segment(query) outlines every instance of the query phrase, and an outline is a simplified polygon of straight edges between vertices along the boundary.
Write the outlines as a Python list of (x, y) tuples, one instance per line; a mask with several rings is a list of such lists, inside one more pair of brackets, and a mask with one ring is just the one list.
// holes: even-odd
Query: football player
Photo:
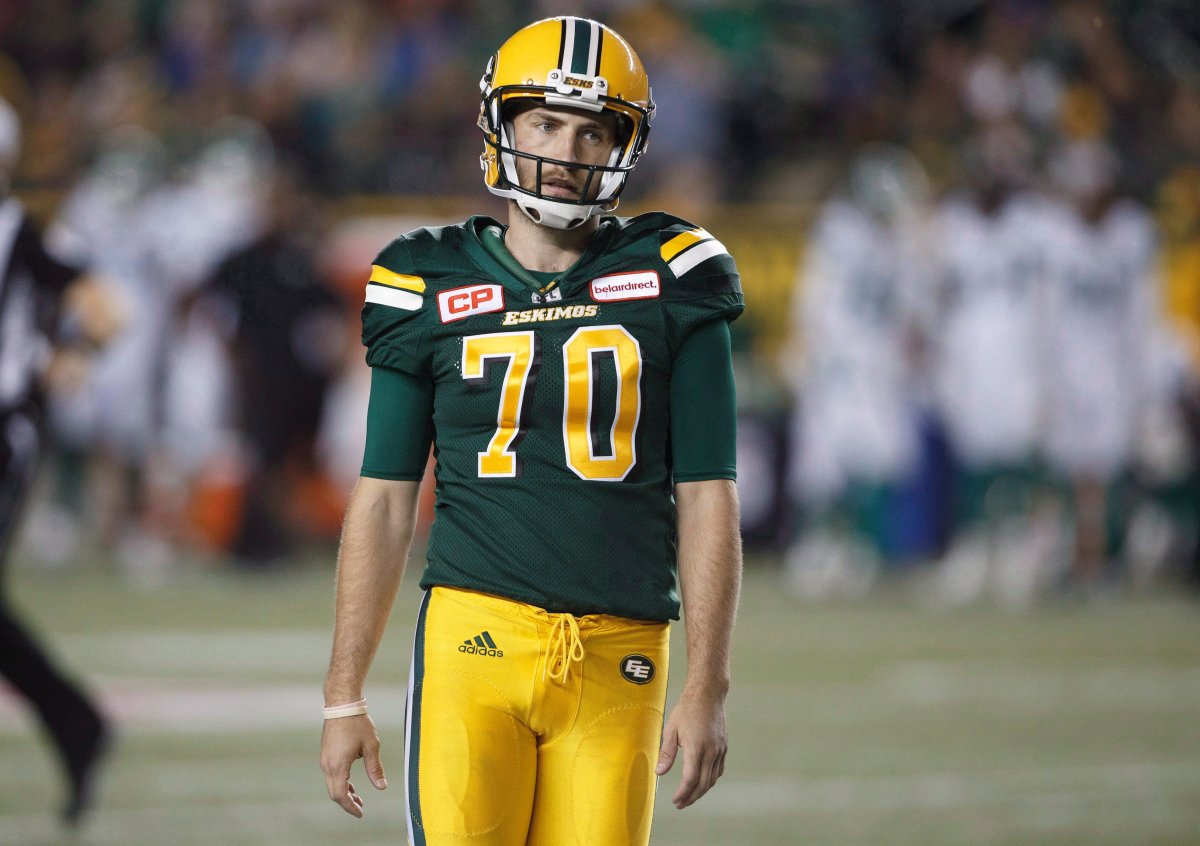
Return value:
[(1052, 574), (1048, 550), (1056, 545), (1057, 517), (1049, 510), (1038, 459), (1046, 384), (1045, 314), (1051, 204), (1028, 188), (1032, 175), (1032, 144), (1023, 132), (1003, 124), (974, 136), (964, 147), (965, 187), (940, 203), (932, 229), (938, 284), (935, 299), (938, 309), (935, 379), (937, 401), (958, 466), (955, 515), (958, 531), (942, 563), (936, 582), (936, 602), (953, 605), (974, 601), (988, 591), (1007, 604), (1024, 606)]
[(1119, 161), (1114, 151), (1101, 142), (1079, 141), (1066, 144), (1049, 160), (1051, 178), (1065, 200), (1052, 224), (1052, 249), (1048, 258), (1051, 356), (1047, 451), (1053, 471), (1066, 483), (1074, 519), (1073, 587), (1089, 592), (1109, 589), (1108, 560), (1117, 547), (1123, 487), (1148, 410), (1155, 406), (1150, 352), (1161, 330), (1157, 234), (1152, 218), (1140, 204), (1118, 192)]
[[(363, 697), (364, 682), (404, 570), (420, 481), (431, 441), (436, 455), (436, 502), (411, 665), (404, 768), (410, 844), (647, 844), (655, 786), (682, 750), (682, 776), (672, 801), (685, 808), (711, 788), (724, 770), (730, 641), (741, 570), (735, 478), (735, 412), (728, 324), (744, 308), (738, 274), (726, 249), (705, 230), (660, 212), (625, 219), (609, 215), (645, 148), (654, 106), (644, 66), (624, 39), (601, 23), (574, 16), (537, 21), (513, 35), (490, 60), (481, 83), (482, 166), (488, 190), (508, 200), (507, 225), (486, 217), (405, 234), (382, 251), (367, 282), (363, 337), (372, 374), (365, 461), (347, 513), (339, 557), (333, 649), (326, 685), (321, 762), (331, 799), (360, 817), (364, 801), (348, 780), (352, 762), (361, 756), (373, 786), (386, 786), (377, 736)], [(687, 625), (687, 675), (677, 702), (664, 722), (669, 621), (679, 615), (681, 597)]]
[(886, 550), (881, 515), (919, 459), (919, 407), (914, 398), (920, 376), (918, 351), (922, 341), (920, 301), (928, 285), (919, 234), (927, 192), (926, 174), (911, 153), (893, 145), (871, 144), (856, 152), (844, 189), (823, 205), (808, 236), (808, 246), (798, 274), (793, 316), (793, 342), (788, 348), (786, 365), (797, 399), (792, 426), (797, 447), (790, 475), (792, 492), (802, 511), (802, 523), (787, 553), (785, 569), (787, 585), (801, 598), (816, 599), (829, 595), (861, 593), (871, 585)]

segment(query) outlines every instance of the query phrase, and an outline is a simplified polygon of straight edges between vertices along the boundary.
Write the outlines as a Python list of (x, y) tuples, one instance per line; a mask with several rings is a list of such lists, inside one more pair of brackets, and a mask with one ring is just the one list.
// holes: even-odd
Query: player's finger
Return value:
[(368, 777), (373, 785), (378, 790), (384, 790), (387, 786), (385, 773), (380, 756), (380, 747), (378, 743), (374, 743), (367, 748), (364, 753), (364, 763)]
[(710, 763), (706, 778), (704, 782), (703, 790), (697, 794), (694, 801), (698, 799), (714, 787), (721, 775), (723, 768), (724, 748), (719, 748), (715, 753)]
[(669, 771), (672, 767), (678, 751), (678, 739), (676, 731), (672, 726), (668, 725), (663, 735), (659, 758), (655, 769), (656, 775), (662, 775)]
[(339, 802), (344, 795), (351, 767), (348, 763), (344, 765), (327, 764), (323, 763), (322, 767), (324, 771), (328, 794), (331, 800)]
[[(719, 776), (718, 772), (721, 757), (720, 750), (706, 745), (695, 757), (694, 777), (690, 784), (685, 784), (683, 779), (674, 799), (676, 807), (681, 809), (694, 803), (704, 795), (715, 783)], [(686, 779), (688, 772), (688, 762), (685, 755), (685, 763), (684, 774)]]
[(348, 780), (350, 768), (348, 764), (340, 767), (331, 767), (330, 771), (326, 773), (327, 788), (330, 798), (348, 813), (358, 817), (362, 817), (361, 802), (355, 793), (353, 785)]
[(702, 756), (693, 749), (684, 750), (683, 766), (679, 785), (673, 797), (673, 802), (678, 809), (686, 807), (694, 801), (694, 794), (700, 781), (702, 772)]
[(360, 818), (363, 816), (363, 803), (360, 797), (358, 796), (352, 783), (347, 782), (347, 791), (343, 800), (339, 802), (342, 808), (355, 817)]

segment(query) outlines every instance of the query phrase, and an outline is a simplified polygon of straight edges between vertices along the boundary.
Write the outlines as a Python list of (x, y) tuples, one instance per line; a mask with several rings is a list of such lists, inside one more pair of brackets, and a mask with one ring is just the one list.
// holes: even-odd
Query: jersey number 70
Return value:
[[(561, 348), (564, 379), (563, 418), (564, 457), (566, 465), (581, 479), (601, 481), (622, 481), (636, 463), (635, 437), (641, 410), (640, 388), (642, 361), (639, 342), (621, 325), (605, 325), (578, 328)], [(500, 394), (496, 429), (485, 450), (478, 453), (478, 476), (484, 478), (518, 476), (519, 459), (516, 452), (520, 441), (522, 410), (537, 375), (538, 343), (534, 330), (469, 336), (463, 339), (462, 377), (469, 382), (483, 381), (489, 360), (507, 359), (507, 367)], [(616, 369), (616, 408), (608, 438), (607, 454), (597, 454), (591, 436), (598, 360), (611, 357)]]

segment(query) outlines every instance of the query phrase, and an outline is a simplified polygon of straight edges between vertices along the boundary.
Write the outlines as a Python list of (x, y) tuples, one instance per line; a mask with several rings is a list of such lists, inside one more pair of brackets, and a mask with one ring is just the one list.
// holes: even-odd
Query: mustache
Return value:
[(576, 170), (571, 170), (557, 168), (549, 172), (543, 172), (541, 178), (542, 184), (557, 184), (564, 185), (575, 188), (581, 188), (586, 179), (586, 175)]
[(595, 185), (599, 184), (600, 175), (583, 166), (576, 168), (569, 168), (561, 166), (553, 166), (553, 169), (542, 173), (538, 185), (538, 191), (548, 188), (555, 188), (564, 189), (574, 193), (581, 198), (585, 192), (591, 192)]

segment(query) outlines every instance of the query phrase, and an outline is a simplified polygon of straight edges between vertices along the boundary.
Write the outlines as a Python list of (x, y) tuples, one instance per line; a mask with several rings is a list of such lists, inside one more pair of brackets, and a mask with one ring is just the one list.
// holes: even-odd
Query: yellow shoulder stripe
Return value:
[(701, 241), (712, 238), (702, 227), (679, 234), (662, 245), (660, 252), (664, 261), (668, 262), (684, 250)]
[(369, 282), (374, 282), (393, 287), (421, 293), (425, 291), (425, 282), (421, 277), (396, 273), (380, 265), (373, 264)]

